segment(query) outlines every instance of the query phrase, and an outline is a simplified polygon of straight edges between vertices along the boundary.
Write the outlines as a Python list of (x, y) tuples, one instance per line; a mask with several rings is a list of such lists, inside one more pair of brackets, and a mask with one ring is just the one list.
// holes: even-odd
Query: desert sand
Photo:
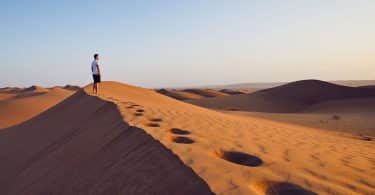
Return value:
[(123, 120), (115, 104), (88, 95), (81, 90), (59, 104), (28, 121), (16, 126), (5, 129), (0, 132), (0, 157), (1, 161), (0, 172), (0, 194), (140, 194), (212, 194), (207, 184), (188, 167), (183, 164), (177, 157), (159, 142), (146, 134), (144, 130), (130, 125)]
[(297, 125), (305, 127), (310, 127), (316, 129), (326, 130), (338, 132), (342, 132), (341, 136), (349, 136), (366, 139), (366, 137), (371, 139), (375, 139), (375, 122), (373, 119), (375, 118), (375, 114), (365, 113), (360, 112), (360, 113), (326, 113), (273, 113), (255, 112), (233, 111), (222, 111), (228, 114), (246, 116), (262, 118), (273, 121), (276, 121), (284, 123)]
[(375, 194), (375, 151), (374, 142), (351, 137), (340, 136), (333, 132), (290, 124), (249, 116), (235, 115), (200, 107), (171, 98), (151, 90), (114, 82), (103, 82), (100, 97), (90, 97), (91, 85), (33, 119), (0, 132), (0, 158), (3, 159), (0, 168), (0, 194), (22, 194), (26, 192), (33, 194), (70, 194), (79, 192), (84, 194), (211, 194), (210, 190), (217, 194)]
[(25, 121), (30, 119), (40, 113), (55, 105), (59, 102), (73, 94), (75, 90), (68, 88), (72, 90), (68, 90), (64, 88), (56, 87), (49, 89), (37, 86), (32, 86), (28, 88), (4, 88), (0, 89), (0, 129), (8, 127)]
[(158, 94), (151, 90), (132, 87), (116, 83), (105, 83), (102, 98), (116, 103), (125, 120), (130, 124), (141, 128), (161, 142), (175, 153), (200, 176), (208, 183), (213, 191), (218, 194), (255, 194), (260, 191), (266, 192), (268, 187), (290, 185), (297, 189), (296, 185), (308, 191), (321, 194), (349, 194), (353, 193), (370, 194), (374, 192), (374, 186), (375, 154), (373, 142), (339, 136), (333, 133), (256, 118), (234, 116), (187, 104)]
[(375, 116), (375, 89), (367, 87), (352, 87), (342, 86), (316, 80), (307, 80), (289, 83), (285, 85), (256, 92), (250, 94), (236, 95), (224, 97), (208, 98), (196, 100), (185, 100), (188, 102), (205, 107), (221, 110), (232, 114), (246, 116), (259, 117), (275, 121), (321, 129), (345, 132), (359, 136), (375, 136), (375, 122), (373, 119)]

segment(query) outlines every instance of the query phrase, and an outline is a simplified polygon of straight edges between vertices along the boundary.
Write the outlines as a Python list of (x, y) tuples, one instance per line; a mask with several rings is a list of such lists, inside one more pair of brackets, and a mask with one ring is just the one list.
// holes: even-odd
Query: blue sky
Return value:
[(86, 85), (91, 81), (90, 65), (93, 53), (98, 52), (101, 56), (103, 80), (113, 80), (148, 87), (188, 86), (245, 82), (258, 82), (289, 81), (312, 78), (328, 80), (351, 79), (375, 79), (375, 1), (344, 1), (296, 1), (204, 0), (176, 1), (168, 0), (128, 1), (20, 1), (1, 1), (0, 13), (1, 23), (0, 46), (1, 68), (0, 87), (37, 85), (48, 86), (70, 84)]

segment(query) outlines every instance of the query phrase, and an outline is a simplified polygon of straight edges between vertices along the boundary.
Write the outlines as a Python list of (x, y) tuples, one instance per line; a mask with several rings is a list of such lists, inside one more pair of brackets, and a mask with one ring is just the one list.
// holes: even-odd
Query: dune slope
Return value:
[(60, 88), (46, 89), (41, 87), (35, 86), (23, 89), (15, 88), (9, 88), (0, 90), (0, 128), (5, 128), (14, 125), (18, 124), (31, 118), (53, 106), (68, 97), (74, 93), (73, 91), (67, 90)]
[[(375, 190), (375, 149), (373, 141), (363, 140), (358, 137), (349, 137), (339, 136), (335, 133), (275, 122), (258, 118), (250, 117), (235, 116), (199, 107), (167, 97), (152, 90), (136, 87), (114, 82), (103, 82), (100, 98), (116, 104), (124, 120), (131, 125), (143, 129), (170, 149), (176, 154), (201, 177), (205, 180), (216, 194), (291, 194), (373, 194)], [(85, 89), (90, 91), (90, 85)]]
[(17, 126), (6, 129), (0, 132), (0, 194), (8, 195), (31, 194), (212, 194), (207, 184), (190, 169), (181, 162), (177, 156), (139, 128), (131, 126), (124, 122), (115, 104), (89, 96), (81, 90), (61, 103), (38, 116)]

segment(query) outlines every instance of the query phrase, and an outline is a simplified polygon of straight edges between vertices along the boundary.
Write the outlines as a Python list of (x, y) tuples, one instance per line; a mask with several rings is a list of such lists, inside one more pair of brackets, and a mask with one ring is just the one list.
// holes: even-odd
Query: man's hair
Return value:
[(96, 53), (94, 55), (94, 59), (96, 59), (99, 55), (100, 54)]

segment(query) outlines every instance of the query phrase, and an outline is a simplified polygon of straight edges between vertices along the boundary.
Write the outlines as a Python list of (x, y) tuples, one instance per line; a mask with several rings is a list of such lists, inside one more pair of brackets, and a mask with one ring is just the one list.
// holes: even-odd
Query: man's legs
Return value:
[(99, 95), (99, 90), (100, 92), (99, 88), (100, 89), (99, 85), (100, 87), (100, 82), (99, 82), (97, 83), (96, 84), (96, 94)]
[(94, 82), (93, 87), (93, 94), (96, 94), (97, 92), (97, 84), (98, 83)]

